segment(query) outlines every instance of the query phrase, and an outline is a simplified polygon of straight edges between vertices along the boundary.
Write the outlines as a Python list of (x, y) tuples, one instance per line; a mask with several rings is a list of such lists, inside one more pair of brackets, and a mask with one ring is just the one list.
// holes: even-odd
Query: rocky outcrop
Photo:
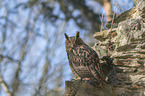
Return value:
[[(115, 87), (120, 88), (122, 89), (115, 91), (114, 90), (115, 94), (123, 96), (143, 96), (145, 95), (144, 91), (145, 93), (145, 21), (144, 17), (145, 11), (145, 1), (141, 0), (137, 0), (139, 1), (135, 3), (136, 5), (137, 6), (132, 9), (122, 14), (117, 18), (113, 21), (116, 21), (114, 26), (113, 24), (112, 27), (113, 29), (106, 30), (101, 32), (97, 32), (94, 36), (98, 41), (99, 39), (99, 43), (95, 44), (94, 48), (98, 53), (100, 57), (101, 57), (105, 56), (103, 55), (110, 56), (115, 59), (114, 60), (115, 68), (122, 70), (117, 72), (117, 69), (115, 75), (118, 79), (120, 82), (122, 84)], [(125, 16), (126, 13), (126, 19), (127, 20), (122, 19), (118, 19)], [(130, 13), (130, 12), (134, 14), (131, 15), (134, 16), (134, 17), (128, 16)], [(111, 28), (111, 26), (109, 26), (108, 27), (109, 23), (107, 23), (108, 28)], [(127, 16), (129, 17), (128, 19)], [(133, 12), (134, 9), (134, 13)], [(116, 28), (115, 26), (116, 24)]]

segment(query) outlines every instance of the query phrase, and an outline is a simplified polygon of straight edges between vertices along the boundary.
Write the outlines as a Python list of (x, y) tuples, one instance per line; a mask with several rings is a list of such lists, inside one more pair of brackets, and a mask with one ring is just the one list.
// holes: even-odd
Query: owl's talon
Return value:
[(86, 81), (90, 80), (90, 78), (83, 78), (83, 80), (87, 80)]
[(80, 81), (78, 80), (82, 81), (82, 78), (79, 77), (75, 79), (71, 79), (74, 81)]

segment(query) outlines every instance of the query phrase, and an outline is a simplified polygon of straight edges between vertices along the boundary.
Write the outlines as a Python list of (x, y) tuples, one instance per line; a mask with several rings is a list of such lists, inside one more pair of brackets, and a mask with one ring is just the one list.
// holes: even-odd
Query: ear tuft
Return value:
[(75, 35), (75, 39), (76, 41), (79, 37), (79, 32), (80, 34), (79, 30)]
[(64, 34), (66, 39), (69, 40), (69, 36), (65, 33)]

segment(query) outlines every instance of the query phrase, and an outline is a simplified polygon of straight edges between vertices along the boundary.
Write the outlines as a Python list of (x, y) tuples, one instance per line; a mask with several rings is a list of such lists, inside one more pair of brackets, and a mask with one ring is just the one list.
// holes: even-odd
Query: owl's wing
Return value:
[[(69, 55), (69, 59), (72, 65), (71, 65), (77, 74), (83, 74), (83, 72), (79, 71), (82, 70), (84, 71), (84, 74), (85, 76), (87, 73), (94, 76), (97, 80), (98, 78), (98, 80), (103, 78), (102, 67), (99, 62), (99, 59), (97, 54), (93, 49), (86, 45), (82, 45), (82, 46), (77, 47), (72, 50), (71, 51)], [(79, 73), (80, 72), (82, 73)]]

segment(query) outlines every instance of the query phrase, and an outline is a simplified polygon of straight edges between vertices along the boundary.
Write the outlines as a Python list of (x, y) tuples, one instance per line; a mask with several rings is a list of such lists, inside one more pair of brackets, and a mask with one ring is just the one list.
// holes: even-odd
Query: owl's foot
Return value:
[(78, 80), (82, 81), (82, 78), (79, 77), (75, 79), (71, 79), (74, 81), (80, 81)]
[(83, 80), (87, 80), (86, 81), (90, 80), (90, 78), (83, 78)]

